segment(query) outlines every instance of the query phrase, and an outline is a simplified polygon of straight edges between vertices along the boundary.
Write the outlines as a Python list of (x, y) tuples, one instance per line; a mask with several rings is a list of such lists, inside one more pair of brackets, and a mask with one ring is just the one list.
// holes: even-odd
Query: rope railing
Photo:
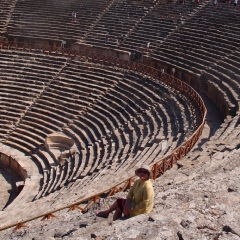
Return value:
[[(150, 166), (152, 168), (154, 181), (159, 176), (165, 173), (169, 169), (178, 161), (182, 159), (193, 147), (198, 140), (203, 130), (207, 111), (202, 99), (194, 89), (182, 81), (165, 73), (164, 74), (159, 70), (149, 66), (139, 63), (121, 59), (114, 57), (105, 56), (96, 52), (96, 51), (88, 49), (81, 51), (59, 48), (54, 48), (38, 45), (22, 43), (0, 42), (0, 48), (3, 49), (25, 51), (50, 55), (61, 55), (71, 57), (77, 57), (83, 60), (107, 66), (117, 67), (122, 69), (135, 71), (141, 74), (144, 74), (152, 78), (161, 82), (185, 95), (189, 100), (194, 102), (198, 108), (201, 114), (201, 122), (193, 134), (178, 147), (174, 151), (155, 161), (155, 163)], [(47, 212), (25, 220), (20, 222), (16, 222), (6, 226), (0, 227), (0, 231), (13, 227), (16, 230), (22, 227), (26, 227), (26, 223), (40, 218), (43, 220), (55, 217), (54, 213), (67, 209), (70, 211), (78, 209), (83, 212), (87, 210), (92, 204), (97, 202), (100, 198), (112, 196), (117, 192), (126, 191), (124, 190), (130, 189), (135, 177), (130, 175), (129, 177), (114, 185), (115, 186), (108, 187), (104, 190), (86, 198), (81, 199), (70, 204), (61, 207), (52, 211)], [(83, 208), (82, 205), (86, 205)]]

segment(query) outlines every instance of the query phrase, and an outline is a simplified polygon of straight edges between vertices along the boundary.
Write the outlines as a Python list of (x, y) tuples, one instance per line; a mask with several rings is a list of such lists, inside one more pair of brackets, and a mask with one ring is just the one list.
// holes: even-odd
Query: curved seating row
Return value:
[(11, 16), (10, 17), (12, 7), (14, 7), (14, 1), (12, 1), (0, 0), (0, 7), (1, 5), (0, 14), (1, 12), (0, 17), (0, 34), (2, 34), (6, 31), (7, 23), (8, 21)]
[[(184, 24), (175, 31), (168, 40), (159, 45), (157, 49), (152, 52), (152, 56), (162, 62), (167, 62), (170, 66), (174, 66), (185, 71), (193, 72), (198, 74), (204, 78), (208, 89), (203, 89), (207, 91), (211, 90), (214, 94), (212, 94), (212, 100), (221, 108), (225, 108), (225, 112), (233, 116), (235, 115), (239, 108), (238, 97), (239, 88), (235, 74), (231, 78), (226, 76), (228, 61), (233, 57), (238, 56), (239, 40), (239, 31), (236, 30), (238, 26), (235, 20), (240, 14), (232, 8), (226, 8), (224, 4), (220, 3), (216, 9), (209, 3), (186, 20)], [(221, 24), (218, 22), (224, 22), (231, 26), (228, 30)], [(225, 101), (225, 107), (219, 106), (220, 103), (222, 106)], [(224, 98), (224, 101), (219, 101), (220, 98)], [(191, 31), (191, 35), (189, 36), (189, 31)], [(234, 84), (234, 78), (236, 79)]]
[(84, 40), (84, 42), (95, 45), (100, 46), (107, 46), (105, 45), (116, 47), (119, 42), (117, 41), (122, 41), (129, 33), (146, 15), (151, 10), (154, 5), (150, 2), (144, 2), (146, 1), (141, 2), (127, 1), (126, 2), (122, 1), (113, 1), (112, 5), (109, 7), (105, 13), (103, 13), (101, 17), (97, 23), (91, 30), (87, 35)]
[[(70, 40), (78, 40), (82, 39), (92, 26), (98, 19), (105, 10), (112, 2), (112, 0), (98, 1), (90, 1), (86, 0), (82, 1), (72, 0), (66, 2), (62, 0), (55, 2), (44, 0), (45, 1), (38, 0), (34, 1), (28, 0), (23, 1), (17, 1), (8, 28), (12, 36), (18, 36), (23, 37), (27, 36), (31, 38), (50, 39), (54, 39), (55, 41)], [(77, 21), (72, 23), (72, 12), (77, 11)]]
[(240, 118), (238, 114), (237, 116), (233, 117), (229, 116), (229, 117), (225, 119), (221, 126), (217, 131), (215, 135), (211, 138), (211, 142), (215, 143), (214, 144), (215, 150), (217, 150), (221, 152), (224, 150), (225, 150), (229, 151), (239, 147), (238, 140), (240, 136), (239, 130), (240, 128)]
[[(146, 142), (144, 146), (138, 145), (142, 147), (142, 150), (138, 151), (134, 154), (133, 149), (140, 148), (135, 146), (138, 141), (131, 139), (131, 130), (136, 133), (136, 127), (137, 121), (133, 119), (130, 122), (129, 117), (135, 118), (133, 114), (132, 117), (128, 111), (124, 117), (122, 114), (118, 115), (118, 118), (113, 121), (112, 127), (108, 127), (108, 130), (115, 129), (119, 126), (124, 127), (125, 133), (123, 137), (123, 141), (125, 141), (125, 145), (130, 145), (122, 151), (120, 150), (124, 147), (118, 143), (122, 141), (120, 140), (114, 141), (116, 136), (115, 134), (111, 135), (111, 141), (119, 144), (117, 148), (111, 149), (110, 150), (115, 152), (116, 150), (119, 151), (119, 154), (114, 155), (114, 160), (112, 156), (108, 159), (107, 158), (108, 155), (105, 154), (106, 158), (98, 157), (98, 160), (96, 157), (92, 157), (92, 159), (84, 159), (89, 162), (86, 163), (80, 171), (82, 172), (80, 178), (84, 177), (82, 181), (75, 181), (71, 188), (75, 189), (79, 185), (86, 184), (85, 181), (89, 182), (88, 178), (85, 178), (86, 174), (82, 174), (84, 172), (91, 176), (91, 182), (97, 177), (98, 179), (100, 174), (99, 169), (101, 169), (101, 172), (108, 166), (114, 169), (115, 164), (114, 163), (118, 162), (117, 169), (116, 167), (115, 172), (121, 164), (126, 165), (129, 169), (129, 165), (133, 165), (136, 163), (130, 160), (129, 156), (133, 157), (135, 160), (139, 162), (139, 156), (141, 159), (144, 155), (145, 160), (142, 161), (147, 161), (150, 163), (155, 160), (157, 156), (161, 153), (161, 148), (159, 148), (158, 144), (153, 143), (148, 145), (147, 147)], [(96, 122), (95, 126), (104, 125), (98, 120), (105, 116), (105, 123), (107, 118), (109, 120), (114, 118), (112, 117), (118, 113), (111, 107), (107, 107), (104, 102), (110, 102), (107, 98), (111, 97), (111, 103), (116, 107), (120, 108), (121, 104), (117, 104), (117, 101), (120, 101), (116, 94), (111, 94), (112, 89), (109, 93), (104, 96), (104, 101), (102, 103), (103, 99), (99, 100), (93, 108), (94, 112), (92, 115), (92, 109), (89, 109), (86, 115), (87, 117), (97, 115), (98, 123), (95, 118), (94, 121)], [(145, 117), (143, 121), (148, 124), (148, 121), (151, 129), (160, 119), (153, 120), (151, 121)], [(76, 133), (75, 135), (79, 135), (76, 129), (76, 125), (81, 121), (75, 121), (70, 127), (72, 131), (71, 134)], [(89, 124), (84, 127), (82, 124), (82, 130), (84, 129), (85, 133), (91, 131), (95, 133), (99, 131), (94, 128), (86, 129), (86, 127), (89, 127)], [(128, 75), (117, 87), (118, 89), (117, 93), (121, 94), (120, 86), (126, 79), (130, 79)], [(102, 111), (105, 113), (101, 115), (99, 113), (100, 112), (101, 105), (103, 106)], [(69, 129), (65, 129), (65, 133), (68, 134), (70, 131)], [(158, 126), (155, 130), (157, 135), (159, 130)], [(101, 145), (100, 141), (97, 141), (97, 146)], [(105, 148), (104, 144), (100, 150), (100, 151)], [(88, 140), (86, 145), (89, 145), (90, 140)], [(153, 134), (153, 128), (149, 135)], [(126, 137), (126, 133), (130, 133), (128, 137)], [(110, 140), (107, 137), (102, 139)], [(118, 133), (121, 133), (119, 129), (118, 128)], [(143, 112), (140, 116), (144, 116)], [(126, 97), (130, 94), (125, 94)], [(82, 119), (83, 115), (78, 120)], [(96, 141), (95, 144), (93, 143), (94, 147), (96, 145)], [(96, 134), (100, 137), (102, 135)], [(72, 191), (69, 189), (65, 191)], [(94, 137), (93, 140), (90, 142), (94, 142)], [(136, 107), (138, 105), (136, 101)], [(110, 110), (109, 114), (107, 110)], [(84, 169), (85, 165), (87, 168)], [(160, 113), (155, 113), (156, 115)], [(98, 164), (95, 162), (98, 161)], [(97, 167), (97, 172), (96, 169), (96, 165)], [(92, 118), (89, 120), (93, 120)], [(93, 133), (89, 135), (93, 135)], [(133, 156), (135, 155), (135, 159)], [(128, 123), (128, 125), (125, 124)]]
[(46, 85), (55, 75), (63, 66), (63, 61), (66, 61), (66, 59), (52, 57), (52, 62), (55, 62), (54, 66), (50, 65), (47, 59), (45, 60), (43, 56), (37, 55), (32, 56), (31, 54), (26, 55), (23, 53), (12, 54), (8, 51), (0, 51), (0, 61), (1, 91), (2, 89), (1, 98), (1, 107), (0, 111), (2, 116), (1, 121), (1, 127), (0, 136), (1, 140), (6, 139), (8, 135), (19, 123), (22, 117), (31, 106), (33, 102), (36, 98), (40, 96)]
[(239, 97), (240, 95), (240, 91), (239, 72), (239, 68), (240, 52), (237, 50), (230, 54), (226, 57), (218, 61), (215, 65), (211, 66), (208, 70), (208, 74), (210, 74), (215, 77), (215, 83), (221, 88), (231, 101), (231, 107), (235, 107), (235, 111), (239, 111), (240, 107)]
[(189, 16), (199, 10), (205, 3), (204, 1), (197, 5), (190, 2), (186, 2), (186, 4), (182, 5), (177, 2), (161, 1), (157, 1), (155, 6), (146, 16), (135, 28), (127, 37), (121, 49), (134, 49), (146, 52), (145, 51), (147, 42), (150, 42), (150, 51), (153, 51), (172, 34), (176, 31), (175, 30), (181, 26), (182, 22), (189, 18)]
[[(52, 193), (64, 195), (70, 189), (77, 189), (81, 183), (86, 185), (95, 179), (99, 179), (108, 168), (110, 173), (129, 169), (141, 159), (141, 161), (150, 164), (169, 150), (181, 144), (185, 137), (195, 131), (191, 128), (196, 120), (192, 118), (192, 111), (191, 106), (184, 97), (163, 85), (145, 76), (140, 75), (134, 72), (128, 72), (118, 69), (80, 61), (54, 57), (45, 57), (46, 60), (39, 54), (13, 52), (9, 51), (1, 51), (10, 57), (6, 66), (10, 64), (10, 58), (14, 56), (11, 68), (2, 69), (2, 77), (12, 71), (17, 88), (10, 89), (15, 96), (22, 95), (21, 83), (26, 75), (29, 79), (33, 78), (27, 94), (32, 94), (29, 90), (34, 89), (34, 83), (41, 86), (39, 94), (28, 100), (28, 106), (18, 122), (4, 140), (5, 144), (18, 149), (29, 155), (39, 168), (39, 172), (42, 176), (42, 182), (35, 200), (45, 197)], [(59, 165), (57, 160), (44, 147), (44, 142), (47, 135), (53, 132), (62, 132), (73, 139), (78, 149), (68, 160)], [(51, 72), (51, 60), (57, 66), (55, 70)], [(38, 72), (38, 81), (34, 77), (34, 69)], [(167, 147), (162, 147), (162, 140), (167, 141)], [(19, 104), (27, 101), (20, 99)], [(45, 72), (41, 76), (40, 68)], [(39, 61), (40, 67), (35, 67)], [(6, 93), (9, 88), (6, 83)], [(17, 73), (20, 78), (15, 78)], [(11, 103), (11, 98), (6, 100)], [(44, 64), (49, 63), (45, 68)], [(11, 112), (9, 108), (9, 116)]]
[[(123, 71), (117, 68), (105, 67), (76, 60), (70, 60), (63, 57), (48, 57), (37, 54), (15, 52), (1, 50), (0, 54), (2, 67), (0, 72), (5, 94), (1, 101), (6, 108), (1, 113), (8, 119), (1, 124), (1, 141), (8, 145), (16, 148), (29, 155), (39, 168), (42, 180), (36, 195), (21, 194), (17, 200), (18, 205), (12, 204), (0, 216), (2, 223), (12, 222), (10, 218), (20, 220), (22, 210), (27, 218), (88, 195), (106, 188), (106, 185), (112, 185), (132, 171), (133, 166), (143, 163), (149, 164), (178, 146), (193, 133), (198, 121), (195, 106), (179, 93), (145, 76), (132, 72)], [(237, 111), (238, 98), (238, 49), (239, 45), (237, 27), (233, 20), (238, 16), (238, 12), (225, 11), (221, 4), (214, 15), (212, 5), (179, 5), (167, 2), (162, 5), (159, 1), (153, 7), (136, 9), (137, 18), (129, 28), (131, 31), (121, 49), (135, 50), (133, 40), (144, 32), (135, 47), (137, 48), (148, 41), (153, 42), (153, 50), (148, 53), (155, 58), (191, 72), (212, 75), (208, 80), (219, 92), (223, 92), (229, 107), (234, 107), (233, 114)], [(94, 1), (86, 1), (52, 2), (45, 5), (41, 2), (27, 0), (18, 2), (9, 25), (13, 30), (12, 34), (58, 39), (62, 38), (87, 39), (91, 43), (99, 31), (110, 29), (102, 25), (111, 18), (111, 11), (116, 18), (118, 12), (126, 11), (125, 5), (121, 8), (117, 1), (103, 1), (98, 10), (94, 9)], [(52, 155), (42, 147), (47, 134), (57, 131), (62, 132), (73, 139), (77, 147), (77, 152), (60, 165)], [(219, 150), (222, 142), (239, 136), (237, 130), (235, 135), (230, 134), (233, 128), (239, 128), (239, 118), (235, 117), (225, 123), (225, 130), (219, 132), (219, 137), (215, 139)], [(66, 32), (62, 27), (69, 20), (71, 9), (84, 6), (86, 11), (82, 15), (82, 23), (68, 23)], [(164, 24), (157, 26), (156, 34), (163, 34), (161, 39), (149, 40), (147, 30), (155, 33), (155, 23), (163, 12), (168, 18), (163, 20)], [(223, 21), (231, 25), (228, 33), (216, 17), (220, 13)], [(28, 20), (40, 15), (35, 11), (40, 9), (42, 17), (36, 20), (35, 30)], [(223, 69), (228, 66), (235, 71), (231, 76), (231, 83)], [(49, 16), (51, 27), (44, 28), (45, 16)], [(128, 29), (113, 29), (115, 36)], [(99, 15), (100, 9), (106, 9), (110, 12)], [(145, 17), (139, 21), (138, 11)], [(64, 6), (68, 14), (63, 12)], [(224, 84), (219, 84), (224, 78)], [(133, 3), (126, 3), (127, 7)], [(66, 17), (60, 19), (61, 14)]]

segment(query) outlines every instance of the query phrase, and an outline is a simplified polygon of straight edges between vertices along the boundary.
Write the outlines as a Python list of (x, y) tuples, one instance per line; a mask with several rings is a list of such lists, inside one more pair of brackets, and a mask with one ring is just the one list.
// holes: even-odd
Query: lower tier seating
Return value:
[[(25, 198), (18, 196), (18, 206), (26, 210), (25, 214), (29, 217), (48, 210), (57, 196), (61, 198), (59, 204), (65, 204), (67, 198), (70, 202), (80, 197), (76, 192), (87, 195), (113, 184), (111, 176), (117, 176), (114, 181), (130, 174), (135, 165), (143, 163), (150, 164), (178, 146), (196, 130), (198, 120), (195, 107), (187, 98), (168, 86), (149, 77), (138, 73), (77, 60), (47, 56), (3, 50), (0, 54), (4, 59), (0, 65), (4, 64), (1, 69), (2, 83), (7, 94), (2, 100), (4, 107), (18, 98), (17, 105), (13, 104), (6, 111), (6, 117), (14, 116), (11, 130), (7, 131), (1, 141), (6, 145), (19, 150), (30, 158), (38, 169), (38, 173), (41, 178), (31, 195), (33, 204), (48, 200), (50, 204), (34, 210), (29, 208)], [(55, 132), (63, 133), (74, 141), (76, 148), (62, 163), (45, 146), (45, 140), (48, 135)], [(30, 80), (27, 89), (24, 84), (25, 76)], [(5, 125), (1, 125), (0, 131), (4, 132)], [(14, 207), (9, 205), (10, 213)], [(104, 181), (104, 186), (100, 183)], [(21, 113), (16, 114), (17, 110)], [(11, 98), (6, 96), (15, 96)], [(7, 83), (6, 79), (10, 79)]]

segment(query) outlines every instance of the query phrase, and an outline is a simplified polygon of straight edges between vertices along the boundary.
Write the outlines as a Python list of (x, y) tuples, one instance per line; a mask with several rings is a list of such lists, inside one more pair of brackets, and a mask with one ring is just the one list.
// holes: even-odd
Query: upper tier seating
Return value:
[(10, 20), (11, 16), (11, 12), (12, 8), (14, 5), (14, 1), (12, 0), (0, 0), (0, 8), (1, 6), (0, 11), (0, 34), (4, 33), (6, 30), (7, 25), (9, 20)]
[(176, 29), (180, 27), (182, 23), (198, 10), (202, 8), (206, 1), (202, 1), (201, 4), (195, 4), (189, 1), (185, 4), (179, 4), (179, 2), (162, 1), (158, 1), (152, 10), (142, 19), (139, 22), (132, 31), (130, 31), (122, 47), (120, 48), (131, 51), (136, 50), (146, 52), (146, 44), (150, 41), (150, 50), (153, 51), (163, 42), (174, 33)]
[(239, 12), (232, 7), (227, 8), (225, 4), (219, 4), (216, 8), (210, 3), (209, 3), (185, 21), (185, 23), (180, 27), (165, 41), (161, 44), (152, 52), (151, 56), (159, 60), (177, 68), (199, 75), (199, 79), (202, 76), (206, 91), (212, 89), (212, 99), (215, 103), (220, 101), (216, 99), (223, 97), (226, 104), (226, 110), (230, 115), (234, 116), (239, 109), (239, 102), (238, 98), (239, 90), (239, 79), (237, 85), (236, 84), (236, 80), (230, 80), (230, 76), (226, 77), (226, 73), (224, 73), (224, 66), (220, 66), (224, 61), (226, 65), (233, 57), (238, 56), (238, 49), (240, 45), (239, 37), (238, 24), (236, 20), (240, 16)]
[[(190, 3), (183, 5), (175, 2), (157, 1), (154, 3), (151, 1), (123, 1), (116, 0), (112, 1), (108, 0), (102, 1), (80, 1), (72, 0), (67, 2), (59, 1), (53, 3), (48, 1), (34, 1), (28, 0), (26, 1), (18, 1), (14, 9), (13, 14), (8, 25), (8, 30), (11, 36), (15, 36), (44, 39), (51, 39), (55, 41), (69, 40), (73, 40), (78, 42), (114, 48), (119, 47), (121, 36), (125, 42), (120, 48), (129, 51), (145, 47), (147, 42), (151, 41), (151, 47), (155, 47), (170, 34), (186, 19), (197, 10), (200, 9), (205, 2), (197, 5)], [(77, 11), (77, 22), (71, 22), (71, 15), (72, 11)]]
[[(209, 3), (188, 19), (186, 19), (185, 23), (174, 32), (168, 40), (159, 45), (158, 49), (154, 52), (153, 56), (161, 60), (165, 60), (174, 65), (197, 72), (201, 73), (201, 70), (207, 70), (208, 66), (214, 63), (221, 57), (226, 56), (240, 46), (238, 39), (239, 32), (234, 28), (238, 25), (234, 19), (239, 15), (232, 8), (226, 9), (224, 5), (221, 5), (217, 8), (215, 8)], [(224, 23), (230, 25), (230, 28), (227, 34)], [(218, 16), (216, 19), (216, 14), (212, 14), (212, 11), (216, 11)], [(220, 23), (219, 15), (224, 24)], [(189, 31), (191, 31), (191, 35), (189, 35)]]
[[(30, 0), (23, 1), (17, 1), (8, 29), (12, 36), (29, 36), (30, 38), (51, 39), (60, 41), (69, 39), (74, 40), (78, 40), (82, 39), (95, 23), (112, 1), (110, 0), (101, 1), (77, 0), (70, 0), (66, 1), (62, 0), (55, 1), (39, 0), (34, 1)], [(72, 23), (72, 12), (77, 10), (77, 21)]]
[(87, 35), (85, 39), (86, 43), (93, 44), (99, 46), (109, 46), (116, 47), (121, 37), (125, 38), (148, 13), (152, 9), (153, 5), (151, 2), (117, 1), (114, 1), (112, 5), (108, 9), (101, 17), (91, 30)]

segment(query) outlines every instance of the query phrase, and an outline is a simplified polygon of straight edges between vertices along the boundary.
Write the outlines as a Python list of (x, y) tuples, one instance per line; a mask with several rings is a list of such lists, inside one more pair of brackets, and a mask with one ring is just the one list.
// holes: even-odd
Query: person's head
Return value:
[(142, 180), (146, 180), (151, 179), (153, 174), (152, 173), (151, 168), (147, 165), (142, 165), (142, 166), (138, 168), (135, 170), (135, 174)]

